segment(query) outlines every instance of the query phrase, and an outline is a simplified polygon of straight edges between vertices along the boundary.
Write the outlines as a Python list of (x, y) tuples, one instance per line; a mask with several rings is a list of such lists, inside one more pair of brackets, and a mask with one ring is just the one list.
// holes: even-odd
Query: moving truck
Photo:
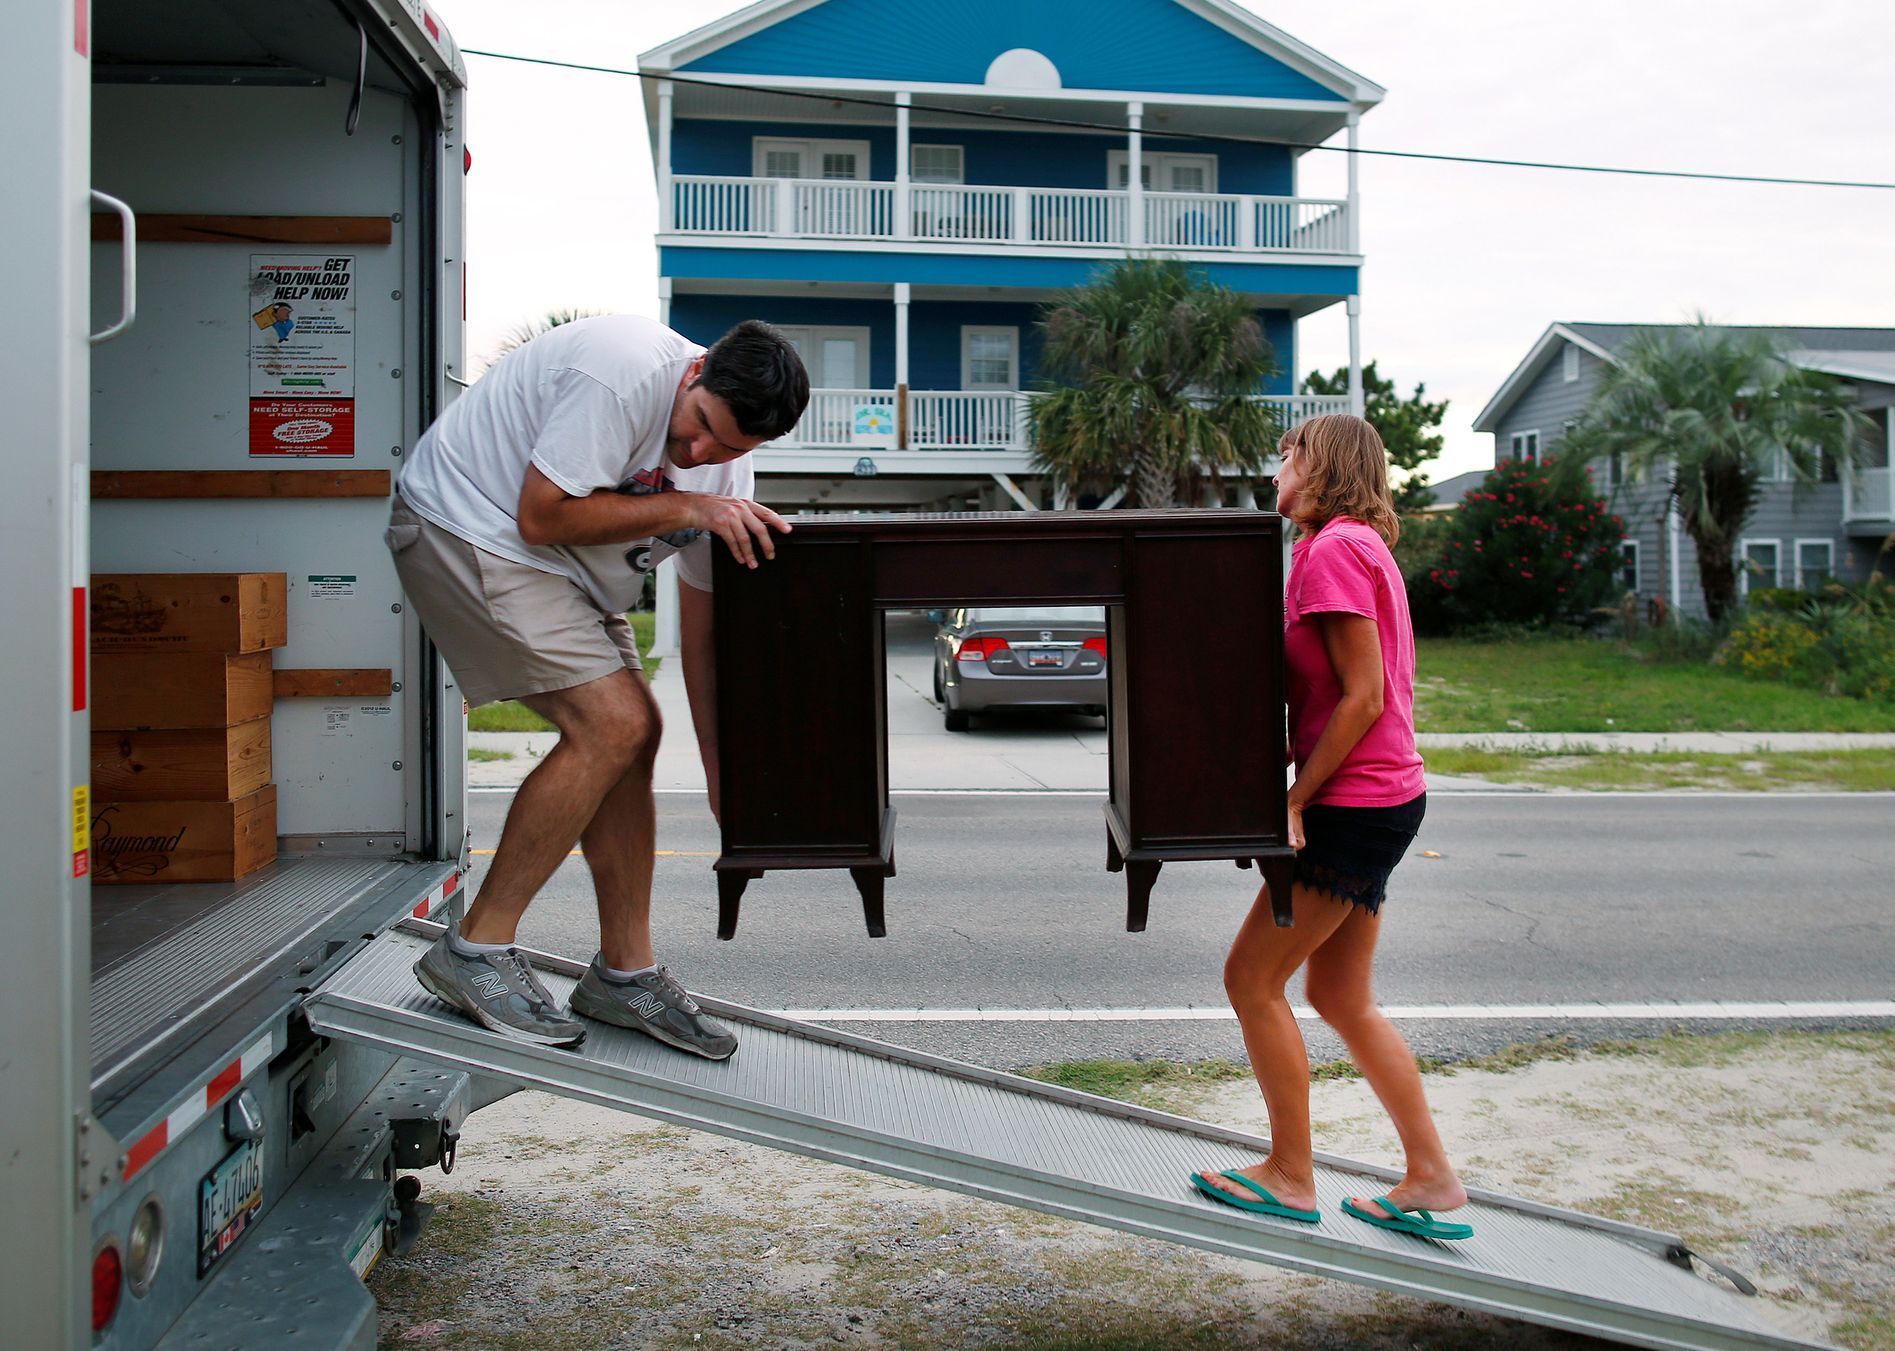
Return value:
[[(0, 825), (6, 953), (0, 1271), (8, 1346), (146, 1347), (160, 1343), (373, 1345), (374, 1310), (359, 1276), (419, 1226), (411, 1182), (396, 1196), (396, 1169), (450, 1161), (460, 1118), (481, 1100), (470, 1078), (313, 1033), (299, 1011), (305, 991), (396, 921), (447, 908), (465, 852), (463, 699), (406, 607), (382, 537), (400, 459), (463, 381), (463, 62), (441, 20), (416, 0), (20, 0), (1, 51), (7, 306), (0, 363), (7, 413), (0, 535), (5, 584)], [(194, 729), (187, 706), (228, 712), (243, 704), (241, 724)]]

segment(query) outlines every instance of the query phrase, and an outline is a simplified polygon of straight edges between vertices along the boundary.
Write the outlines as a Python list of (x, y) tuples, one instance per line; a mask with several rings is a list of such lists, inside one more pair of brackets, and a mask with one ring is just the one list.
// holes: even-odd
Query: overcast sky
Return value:
[[(1895, 136), (1887, 108), (1888, 55), (1895, 50), (1895, 6), (1881, 0), (1600, 0), (1562, 5), (1483, 0), (1417, 5), (1411, 0), (1250, 0), (1261, 17), (1388, 89), (1384, 102), (1363, 119), (1364, 147), (1715, 172), (1895, 181)], [(1491, 438), (1471, 431), (1474, 416), (1551, 320), (1671, 322), (1701, 311), (1719, 322), (1895, 326), (1895, 192), (1702, 183), (1369, 158), (1362, 163), (1363, 351), (1386, 374), (1450, 400), (1438, 478), (1491, 463)], [(655, 192), (638, 80), (469, 57), (469, 352), (483, 359), (512, 325), (561, 306), (656, 313)], [(729, 0), (687, 6), (640, 0), (439, 0), (439, 11), (462, 46), (630, 69), (640, 51), (743, 7)], [(1298, 375), (1346, 362), (1346, 329), (1340, 305), (1302, 322)], [(1342, 155), (1315, 151), (1303, 159), (1304, 195), (1342, 195)]]

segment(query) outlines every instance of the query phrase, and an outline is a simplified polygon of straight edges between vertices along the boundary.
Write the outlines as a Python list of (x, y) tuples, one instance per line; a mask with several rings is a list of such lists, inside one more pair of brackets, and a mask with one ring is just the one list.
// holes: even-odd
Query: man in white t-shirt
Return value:
[(719, 808), (712, 645), (711, 548), (725, 547), (748, 568), (774, 556), (773, 532), (790, 530), (782, 518), (755, 502), (750, 450), (792, 429), (808, 403), (808, 377), (793, 347), (768, 324), (740, 323), (707, 351), (653, 320), (610, 315), (559, 325), (505, 356), (447, 410), (417, 443), (401, 475), (387, 538), (405, 591), (471, 705), (516, 698), (560, 729), (559, 744), (520, 785), (478, 898), (414, 967), (425, 989), (488, 1028), (539, 1044), (577, 1045), (585, 1025), (560, 1011), (513, 945), (520, 916), (577, 842), (593, 875), (601, 926), (601, 949), (572, 995), (571, 1012), (642, 1031), (670, 1045), (716, 1060), (734, 1052), (736, 1037), (706, 1015), (654, 957), (649, 920), (654, 848), (653, 763), (662, 727), (624, 614), (638, 599), (647, 573), (666, 557), (677, 557), (684, 678), (715, 815)]

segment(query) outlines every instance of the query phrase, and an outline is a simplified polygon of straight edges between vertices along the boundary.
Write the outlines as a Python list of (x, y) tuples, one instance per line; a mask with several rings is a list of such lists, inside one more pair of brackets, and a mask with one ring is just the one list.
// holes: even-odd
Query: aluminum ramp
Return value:
[[(641, 1035), (594, 1022), (580, 1051), (530, 1046), (489, 1032), (451, 1013), (420, 988), (409, 969), (431, 939), (399, 928), (380, 936), (310, 996), (305, 1009), (315, 1031), (669, 1122), (1118, 1230), (1651, 1348), (1736, 1348), (1808, 1346), (1769, 1326), (1740, 1294), (1690, 1270), (1691, 1256), (1675, 1237), (1493, 1194), (1478, 1193), (1462, 1213), (1477, 1230), (1474, 1240), (1447, 1245), (1380, 1230), (1345, 1216), (1339, 1204), (1348, 1195), (1379, 1191), (1399, 1174), (1342, 1159), (1318, 1156), (1319, 1225), (1253, 1217), (1197, 1196), (1187, 1180), (1192, 1169), (1246, 1166), (1268, 1150), (1263, 1139), (699, 997), (705, 1009), (737, 1026), (743, 1043), (732, 1060), (716, 1064), (673, 1051)], [(584, 967), (564, 959), (530, 953), (551, 992), (562, 1002)]]

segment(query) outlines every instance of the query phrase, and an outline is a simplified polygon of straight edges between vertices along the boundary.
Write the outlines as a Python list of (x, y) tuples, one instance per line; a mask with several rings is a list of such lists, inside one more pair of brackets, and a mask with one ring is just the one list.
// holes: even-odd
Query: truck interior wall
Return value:
[[(170, 214), (254, 216), (381, 216), (393, 223), (389, 245), (142, 242), (137, 251), (139, 314), (130, 332), (93, 352), (92, 469), (99, 470), (397, 469), (423, 422), (421, 326), (415, 320), (423, 213), (417, 164), (427, 138), (404, 98), (370, 86), (363, 94), (357, 131), (344, 134), (351, 93), (348, 82), (331, 79), (318, 87), (103, 84), (94, 91), (94, 182), (147, 217)], [(94, 572), (270, 571), (288, 573), (288, 645), (274, 653), (277, 668), (388, 667), (400, 691), (385, 700), (278, 699), (271, 727), (280, 837), (323, 837), (326, 849), (349, 844), (336, 836), (375, 837), (384, 851), (397, 831), (415, 848), (423, 834), (424, 770), (420, 724), (426, 681), (412, 678), (408, 654), (419, 649), (383, 539), (386, 500), (338, 497), (303, 500), (103, 500), (92, 504)], [(316, 459), (252, 456), (249, 422), (253, 266), (261, 256), (329, 254), (354, 258), (354, 454)], [(95, 328), (107, 323), (118, 294), (119, 245), (93, 244)], [(311, 578), (353, 578), (311, 587)]]

